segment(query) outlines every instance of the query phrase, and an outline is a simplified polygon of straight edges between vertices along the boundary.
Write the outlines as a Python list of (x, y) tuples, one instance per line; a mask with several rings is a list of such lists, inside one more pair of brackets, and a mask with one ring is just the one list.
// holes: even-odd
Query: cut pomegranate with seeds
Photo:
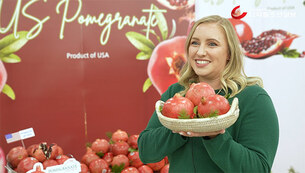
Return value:
[(279, 52), (285, 48), (288, 48), (291, 44), (294, 39), (298, 37), (297, 35), (289, 33), (289, 32), (282, 30), (269, 30), (271, 31), (266, 31), (261, 34), (257, 37), (255, 37), (250, 40), (245, 41), (241, 44), (243, 48), (245, 55), (251, 58), (265, 58), (273, 55)]

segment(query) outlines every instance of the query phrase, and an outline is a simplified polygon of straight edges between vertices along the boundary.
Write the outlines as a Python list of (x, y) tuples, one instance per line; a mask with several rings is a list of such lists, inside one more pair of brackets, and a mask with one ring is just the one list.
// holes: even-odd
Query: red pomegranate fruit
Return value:
[(45, 160), (43, 163), (43, 168), (46, 169), (48, 167), (54, 166), (58, 165), (58, 162), (52, 159), (48, 159), (50, 160)]
[(161, 161), (154, 163), (148, 163), (147, 166), (150, 166), (148, 167), (152, 168), (153, 171), (160, 171), (165, 165), (165, 161), (163, 158)]
[(190, 8), (194, 6), (195, 4), (195, 0), (157, 0), (159, 3), (168, 8), (172, 10), (177, 10), (181, 9)]
[(179, 94), (175, 94), (174, 97), (173, 97), (169, 99), (165, 102), (161, 112), (162, 114), (163, 115), (167, 117), (179, 119), (192, 119), (194, 116), (194, 105), (188, 98), (184, 97), (183, 97)]
[(135, 152), (131, 152), (128, 154), (128, 158), (130, 162), (130, 165), (137, 168), (143, 165), (144, 163), (140, 160), (139, 153), (138, 151), (133, 151)]
[(46, 154), (45, 154), (43, 149), (38, 146), (37, 148), (34, 148), (32, 155), (32, 157), (36, 158), (39, 162), (44, 162), (47, 158), (46, 159)]
[(289, 47), (294, 39), (298, 37), (297, 35), (289, 33), (289, 32), (282, 30), (270, 30), (264, 32), (257, 37), (250, 39), (252, 40), (244, 41), (242, 44), (243, 49), (244, 53), (247, 57), (259, 59), (260, 58), (266, 58), (276, 54), (284, 49)]
[(98, 173), (107, 172), (109, 167), (108, 166), (107, 162), (105, 160), (101, 159), (97, 159), (97, 160), (92, 161), (89, 166), (89, 168), (91, 172), (92, 173)]
[(0, 146), (0, 172), (4, 172), (3, 173), (5, 172), (5, 167), (6, 163), (5, 156), (4, 152)]
[(0, 92), (1, 92), (7, 80), (7, 73), (5, 68), (4, 65), (0, 59)]
[(121, 172), (122, 173), (139, 173), (138, 169), (134, 167), (126, 167), (128, 168), (124, 168)]
[(198, 116), (202, 118), (216, 116), (224, 114), (228, 112), (230, 108), (230, 105), (227, 99), (224, 97), (220, 95), (215, 94), (207, 97), (203, 97), (201, 102), (198, 106)]
[(215, 92), (213, 88), (208, 84), (204, 82), (199, 82), (201, 83), (192, 83), (190, 87), (185, 96), (187, 98), (192, 101), (195, 106), (198, 106), (201, 101), (202, 97), (206, 97), (211, 95), (215, 95)]
[(115, 156), (120, 154), (127, 155), (128, 153), (129, 146), (127, 142), (123, 141), (118, 141), (120, 142), (117, 142), (111, 145), (111, 151), (113, 154)]
[(137, 141), (139, 137), (139, 135), (131, 135), (130, 137), (129, 135), (128, 142), (128, 143), (130, 146), (131, 147), (135, 149), (139, 148), (138, 147)]
[(39, 162), (38, 160), (33, 157), (26, 157), (28, 158), (23, 158), (25, 159), (21, 160), (17, 167), (17, 172), (20, 173), (25, 173), (33, 168), (34, 164)]
[(89, 166), (91, 162), (95, 160), (96, 160), (101, 158), (94, 153), (89, 153), (91, 152), (87, 153), (82, 157), (81, 162), (84, 163), (88, 166)]
[(31, 145), (26, 149), (29, 156), (32, 156), (35, 149), (39, 147), (39, 144), (33, 144)]
[(169, 173), (169, 164), (167, 164), (161, 169), (160, 173)]
[(108, 152), (104, 154), (103, 159), (108, 163), (106, 164), (110, 165), (112, 161), (114, 156), (113, 153), (109, 152)]
[(153, 173), (153, 171), (150, 167), (146, 165), (143, 165), (138, 168), (139, 173)]
[(251, 40), (253, 37), (253, 33), (251, 27), (244, 21), (243, 20), (230, 18), (231, 19), (228, 19), (231, 23), (239, 39), (240, 43), (243, 43), (244, 41)]
[(81, 166), (81, 172), (79, 173), (88, 173), (89, 171), (89, 169), (86, 164), (82, 163), (80, 164)]
[(56, 160), (59, 165), (64, 163), (64, 162), (70, 158), (71, 157), (69, 157), (66, 155), (60, 155), (58, 156), (57, 156), (55, 160)]
[(21, 146), (17, 146), (17, 147), (12, 148), (7, 155), (7, 160), (11, 165), (14, 168), (16, 168), (21, 161), (22, 160), (26, 158), (27, 156), (28, 158), (28, 154), (25, 148)]
[(186, 61), (186, 58), (184, 49), (186, 38), (186, 36), (177, 36), (170, 39), (163, 41), (156, 46), (153, 51), (148, 63), (148, 67), (147, 69), (148, 75), (153, 85), (157, 90), (161, 94), (165, 92), (170, 85), (177, 82), (179, 78), (179, 74), (182, 68)]
[(112, 141), (116, 142), (120, 141), (124, 141), (127, 142), (128, 140), (128, 136), (127, 132), (119, 129), (113, 133), (111, 138), (112, 140)]
[(65, 154), (63, 153), (63, 149), (55, 143), (52, 144), (51, 143), (49, 147), (51, 148), (51, 154), (49, 159), (55, 159), (57, 156)]
[(115, 155), (111, 164), (112, 167), (116, 166), (114, 165), (118, 166), (122, 166), (120, 165), (124, 164), (124, 168), (127, 168), (129, 165), (129, 160), (127, 156), (122, 154), (119, 155), (116, 156)]
[(97, 139), (92, 143), (91, 148), (92, 150), (97, 153), (107, 153), (110, 147), (110, 145), (108, 141), (104, 139)]

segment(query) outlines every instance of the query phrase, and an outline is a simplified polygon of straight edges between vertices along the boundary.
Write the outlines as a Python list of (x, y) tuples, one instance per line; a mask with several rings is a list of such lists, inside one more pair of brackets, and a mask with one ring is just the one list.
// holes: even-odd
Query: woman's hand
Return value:
[(176, 131), (171, 131), (174, 133), (178, 133), (183, 136), (190, 137), (206, 137), (213, 138), (220, 134), (224, 134), (225, 133), (225, 129), (222, 129), (222, 130), (211, 132), (188, 132), (178, 131), (180, 132)]

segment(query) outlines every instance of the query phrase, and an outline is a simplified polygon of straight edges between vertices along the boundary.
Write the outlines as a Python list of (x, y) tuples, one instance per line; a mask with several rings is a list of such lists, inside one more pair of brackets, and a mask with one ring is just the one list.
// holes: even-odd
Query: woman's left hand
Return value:
[(173, 131), (173, 133), (178, 133), (183, 136), (190, 137), (207, 137), (207, 136), (211, 138), (213, 138), (220, 134), (224, 134), (225, 133), (225, 129), (222, 129), (222, 130), (211, 132), (185, 132), (181, 131), (177, 132), (178, 131)]

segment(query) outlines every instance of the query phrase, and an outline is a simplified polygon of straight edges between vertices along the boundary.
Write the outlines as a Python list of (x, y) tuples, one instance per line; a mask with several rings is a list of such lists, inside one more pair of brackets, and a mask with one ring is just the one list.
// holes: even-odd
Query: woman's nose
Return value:
[(206, 51), (204, 46), (201, 45), (198, 49), (197, 51), (197, 55), (202, 56), (206, 55)]

